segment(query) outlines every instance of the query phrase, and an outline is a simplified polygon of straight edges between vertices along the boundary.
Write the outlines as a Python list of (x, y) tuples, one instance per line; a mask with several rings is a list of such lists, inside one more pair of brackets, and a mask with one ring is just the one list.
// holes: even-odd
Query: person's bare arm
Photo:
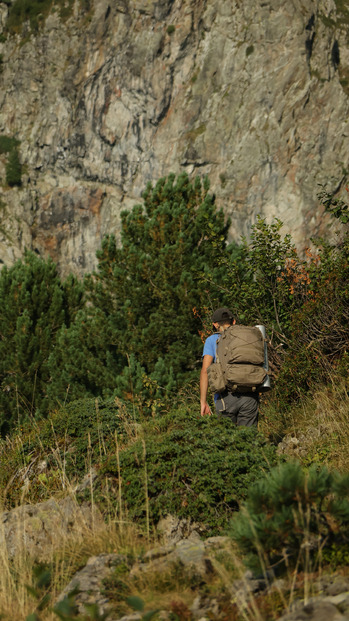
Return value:
[(209, 406), (207, 402), (208, 380), (207, 369), (212, 364), (213, 360), (213, 356), (209, 355), (205, 355), (203, 358), (201, 371), (200, 376), (200, 396), (201, 416), (207, 415), (211, 415), (211, 411)]

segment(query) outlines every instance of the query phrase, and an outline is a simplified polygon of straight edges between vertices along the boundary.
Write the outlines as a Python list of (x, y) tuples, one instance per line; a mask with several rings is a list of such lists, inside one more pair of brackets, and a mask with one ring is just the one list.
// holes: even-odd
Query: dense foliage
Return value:
[(0, 274), (0, 295), (2, 310), (0, 317), (0, 425), (3, 433), (7, 432), (16, 422), (21, 423), (23, 419), (38, 412), (46, 412), (48, 407), (47, 386), (50, 380), (50, 374), (48, 368), (48, 359), (53, 349), (57, 332), (64, 323), (68, 326), (80, 303), (82, 294), (81, 286), (71, 277), (65, 283), (61, 282), (54, 263), (50, 259), (46, 262), (32, 253), (26, 253), (25, 257), (11, 268), (3, 267)]
[[(131, 212), (122, 212), (121, 246), (117, 245), (115, 236), (106, 236), (98, 253), (98, 271), (85, 281), (90, 304), (76, 319), (75, 323), (59, 337), (56, 350), (53, 354), (52, 366), (64, 370), (54, 383), (62, 396), (70, 383), (71, 395), (79, 396), (83, 393), (93, 395), (115, 390), (121, 398), (142, 391), (143, 377), (158, 385), (157, 396), (174, 389), (191, 377), (197, 377), (202, 345), (199, 334), (201, 321), (193, 312), (193, 308), (206, 306), (209, 297), (218, 300), (217, 288), (213, 283), (209, 290), (202, 286), (203, 274), (210, 272), (215, 283), (221, 281), (223, 269), (219, 262), (220, 255), (231, 252), (226, 243), (229, 222), (225, 222), (223, 212), (216, 209), (213, 196), (209, 194), (207, 179), (202, 182), (197, 177), (192, 184), (185, 173), (176, 178), (173, 174), (161, 180), (153, 187), (149, 184), (143, 195), (143, 205), (136, 205)], [(73, 355), (79, 343), (80, 351)], [(145, 398), (149, 391), (146, 387)]]
[[(244, 240), (240, 246), (227, 244), (229, 223), (216, 207), (207, 179), (190, 181), (187, 174), (171, 175), (146, 188), (142, 204), (122, 214), (120, 245), (112, 234), (104, 238), (98, 254), (98, 269), (78, 286), (73, 278), (62, 284), (53, 264), (29, 255), (10, 269), (3, 269), (0, 279), (0, 293), (5, 308), (1, 322), (1, 343), (4, 353), (0, 375), (2, 390), (0, 394), (2, 431), (7, 431), (28, 412), (46, 414), (49, 406), (87, 397), (116, 397), (133, 402), (144, 414), (155, 414), (165, 409), (179, 390), (189, 382), (198, 382), (203, 338), (211, 332), (210, 316), (215, 306), (229, 305), (240, 323), (264, 323), (270, 339), (269, 355), (275, 388), (271, 396), (281, 413), (318, 382), (327, 382), (334, 371), (345, 377), (348, 369), (349, 313), (349, 244), (344, 201), (324, 198), (328, 210), (341, 222), (343, 229), (337, 243), (318, 240), (301, 258), (289, 235), (281, 236), (282, 223), (277, 219), (269, 225), (260, 217), (252, 228), (250, 241)], [(3, 151), (12, 147), (14, 142), (2, 140)]]
[[(13, 479), (23, 459), (27, 466), (31, 501), (42, 500), (62, 483), (62, 477), (71, 484), (83, 477), (92, 466), (98, 473), (98, 483), (93, 496), (102, 508), (144, 526), (147, 519), (151, 525), (169, 513), (199, 521), (210, 532), (220, 532), (236, 509), (250, 484), (260, 476), (261, 471), (268, 471), (276, 462), (276, 449), (253, 429), (237, 429), (233, 423), (213, 417), (202, 418), (196, 414), (196, 405), (176, 407), (168, 415), (142, 420), (138, 413), (112, 400), (107, 401), (84, 399), (73, 403), (60, 409), (28, 435), (17, 451), (2, 456), (0, 474), (3, 487), (12, 480), (7, 497), (8, 504), (17, 504), (23, 482), (19, 477), (17, 486)], [(38, 476), (34, 465), (46, 460), (47, 468)], [(81, 493), (88, 499), (91, 491), (89, 487)]]
[(261, 470), (268, 470), (276, 458), (275, 449), (265, 441), (263, 436), (250, 429), (238, 430), (233, 423), (213, 417), (203, 418), (184, 407), (165, 416), (158, 422), (153, 421), (146, 427), (147, 435), (145, 439), (139, 438), (120, 454), (120, 472), (115, 455), (108, 460), (101, 470), (116, 487), (120, 473), (123, 481), (123, 496), (129, 518), (144, 522), (147, 517), (147, 502), (149, 502), (150, 522), (155, 524), (160, 517), (170, 513), (182, 517), (189, 517), (193, 520), (204, 524), (211, 533), (221, 532), (232, 512), (237, 510), (249, 484), (260, 476)]
[(234, 540), (238, 542), (250, 566), (264, 570), (289, 567), (305, 569), (309, 571), (319, 567), (325, 550), (342, 546), (344, 550), (347, 546), (346, 534), (349, 523), (349, 476), (330, 472), (326, 467), (318, 468), (313, 466), (305, 473), (298, 462), (288, 462), (274, 469), (250, 488), (247, 499), (241, 511), (234, 518), (232, 522), (231, 534)]

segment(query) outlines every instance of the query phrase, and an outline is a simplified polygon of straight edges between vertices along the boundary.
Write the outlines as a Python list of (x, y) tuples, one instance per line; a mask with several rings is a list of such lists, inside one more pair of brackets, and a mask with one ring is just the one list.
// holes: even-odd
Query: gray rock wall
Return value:
[[(0, 44), (3, 62), (0, 77), (0, 135), (15, 136), (21, 140), (20, 153), (24, 168), (22, 188), (9, 189), (4, 182), (6, 155), (0, 155), (0, 260), (9, 265), (29, 247), (57, 261), (63, 273), (91, 271), (96, 264), (95, 253), (105, 232), (119, 233), (121, 211), (140, 201), (140, 194), (147, 183), (171, 172), (187, 171), (191, 175), (208, 174), (218, 203), (232, 219), (230, 237), (238, 241), (243, 233), (248, 235), (258, 215), (280, 218), (301, 250), (313, 235), (332, 235), (332, 224), (317, 201), (318, 184), (327, 182), (332, 189), (342, 186), (348, 164), (348, 98), (349, 54), (346, 19), (337, 10), (335, 0), (166, 0), (94, 0), (93, 10), (84, 14), (78, 1), (69, 21), (62, 21), (57, 12), (49, 16), (42, 30), (23, 41), (18, 34)], [(0, 1), (0, 30), (5, 27), (8, 8)]]

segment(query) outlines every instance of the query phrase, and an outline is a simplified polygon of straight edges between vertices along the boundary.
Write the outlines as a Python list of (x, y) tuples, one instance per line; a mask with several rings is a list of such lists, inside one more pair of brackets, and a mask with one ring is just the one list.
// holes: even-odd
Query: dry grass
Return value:
[[(104, 553), (119, 553), (136, 559), (158, 543), (149, 533), (146, 537), (128, 519), (126, 513), (122, 513), (122, 488), (117, 489), (119, 512), (107, 524), (97, 519), (88, 524), (82, 519), (79, 529), (74, 531), (74, 535), (60, 534), (55, 545), (47, 549), (45, 561), (51, 572), (51, 581), (47, 589), (51, 602), (55, 600), (76, 572), (85, 565), (89, 557)], [(305, 463), (316, 462), (323, 463), (342, 472), (349, 471), (349, 397), (346, 383), (333, 381), (332, 385), (317, 390), (290, 414), (288, 433), (299, 440), (300, 453), (295, 456)], [(227, 594), (227, 610), (235, 609), (233, 620), (257, 621), (277, 619), (280, 609), (288, 609), (295, 597), (301, 595), (306, 598), (313, 593), (315, 581), (314, 567), (309, 566), (305, 572), (298, 574), (297, 570), (289, 575), (283, 585), (276, 581), (269, 596), (264, 598), (248, 592), (248, 582), (245, 576), (245, 568), (236, 549), (231, 547), (223, 559), (218, 557), (214, 561), (214, 574), (206, 581), (205, 595), (221, 598), (223, 593)], [(190, 618), (189, 608), (202, 587), (199, 583), (191, 583), (180, 568), (160, 570), (155, 565), (146, 572), (141, 570), (124, 579), (132, 594), (144, 600), (146, 609), (165, 609), (182, 614), (183, 619)], [(9, 558), (4, 539), (0, 537), (0, 611), (0, 618), (23, 621), (35, 610), (39, 600), (33, 594), (37, 587), (35, 575), (36, 560), (28, 555), (23, 542), (14, 558)], [(64, 459), (57, 457), (57, 465), (61, 489), (57, 495), (74, 495), (74, 485), (67, 480)], [(0, 442), (0, 457), (8, 451), (21, 452), (21, 437), (17, 435)], [(231, 583), (237, 578), (241, 580), (248, 595), (241, 598), (232, 595), (230, 591)], [(141, 425), (129, 424), (128, 442), (133, 442), (142, 435)], [(57, 621), (57, 617), (48, 606), (40, 615), (41, 621)], [(119, 440), (115, 434), (115, 452), (119, 469)], [(261, 430), (268, 434), (268, 419), (262, 419)], [(23, 453), (23, 463), (20, 467), (24, 473), (29, 464)], [(102, 432), (100, 438), (100, 452), (105, 451)], [(147, 473), (145, 469), (144, 475), (145, 493), (147, 489)], [(87, 473), (92, 467), (87, 455)], [(90, 496), (93, 504), (92, 476)], [(45, 589), (40, 589), (40, 597), (45, 596)], [(321, 561), (316, 569), (321, 571)], [(96, 405), (96, 415), (98, 420), (98, 409)], [(114, 504), (110, 498), (110, 508)]]
[(262, 415), (259, 427), (260, 431), (268, 437), (286, 437), (283, 451), (289, 457), (298, 459), (306, 465), (313, 463), (321, 463), (326, 465), (331, 469), (336, 469), (342, 472), (349, 472), (349, 398), (347, 381), (333, 377), (332, 383), (325, 387), (318, 388), (305, 398), (287, 414), (287, 422), (282, 418), (272, 401), (261, 406)]
[(290, 432), (297, 437), (303, 438), (304, 444), (308, 459), (324, 463), (331, 468), (344, 472), (349, 472), (349, 397), (346, 384), (343, 379), (339, 384), (334, 382), (329, 386), (318, 390), (301, 405), (303, 406), (293, 413)]
[[(50, 582), (46, 589), (38, 589), (37, 585), (36, 572), (38, 565), (37, 559), (33, 556), (28, 555), (23, 538), (19, 537), (16, 555), (10, 559), (4, 539), (1, 537), (0, 550), (0, 617), (6, 619), (25, 620), (28, 615), (32, 613), (45, 593), (49, 594), (51, 602), (54, 602), (63, 589), (78, 570), (85, 565), (89, 558), (104, 553), (115, 553), (135, 557), (141, 552), (145, 552), (150, 547), (135, 525), (126, 521), (121, 524), (116, 521), (111, 521), (107, 524), (98, 519), (89, 524), (82, 519), (78, 529), (74, 528), (74, 534), (68, 533), (59, 533), (54, 544), (45, 548), (45, 554), (40, 561), (40, 567), (47, 567), (51, 575)], [(58, 620), (49, 605), (46, 611), (40, 613), (40, 618), (44, 621)], [(38, 590), (38, 596), (33, 592)]]
[[(50, 451), (55, 459), (58, 489), (54, 489), (54, 498), (58, 500), (68, 496), (76, 507), (76, 514), (68, 532), (56, 525), (53, 541), (48, 540), (41, 551), (39, 557), (25, 545), (27, 529), (44, 528), (40, 519), (28, 525), (20, 516), (16, 528), (15, 540), (10, 553), (6, 543), (4, 522), (0, 521), (0, 574), (0, 618), (19, 621), (25, 621), (28, 615), (35, 611), (43, 597), (48, 596), (51, 603), (40, 612), (40, 621), (57, 621), (57, 615), (52, 612), (52, 605), (75, 573), (84, 566), (89, 558), (104, 553), (114, 553), (135, 557), (149, 549), (151, 543), (143, 535), (135, 524), (129, 521), (126, 510), (119, 510), (123, 505), (120, 487), (119, 492), (119, 508), (112, 510), (113, 498), (105, 499), (109, 509), (109, 520), (106, 524), (94, 503), (94, 495), (91, 456), (88, 450), (86, 461), (86, 474), (89, 475), (91, 514), (89, 518), (80, 510), (76, 494), (76, 481), (69, 481), (66, 472), (64, 451), (58, 450), (58, 440), (56, 439), (57, 448), (51, 447)], [(25, 476), (28, 469), (28, 456), (22, 451), (23, 441), (19, 433), (0, 442), (0, 456), (7, 451), (13, 451), (20, 456), (18, 470), (15, 476), (22, 482), (28, 481), (28, 485), (23, 484), (23, 489), (18, 508), (26, 505), (31, 483)], [(37, 585), (38, 571), (39, 566), (47, 568), (50, 578), (46, 587)], [(141, 431), (139, 426), (129, 424), (128, 435), (131, 443)], [(0, 515), (4, 512), (6, 504), (6, 490), (1, 490)], [(100, 452), (105, 450), (102, 432), (99, 437)], [(115, 450), (118, 458), (119, 448), (117, 435), (115, 433)], [(40, 441), (40, 429), (36, 430)], [(53, 437), (55, 438), (55, 431), (52, 426)], [(96, 413), (98, 420), (98, 407)], [(31, 462), (29, 455), (29, 467)]]

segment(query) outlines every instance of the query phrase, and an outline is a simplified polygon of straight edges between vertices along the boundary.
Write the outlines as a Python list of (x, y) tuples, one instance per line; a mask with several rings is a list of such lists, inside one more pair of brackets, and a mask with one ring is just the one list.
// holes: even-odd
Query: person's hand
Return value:
[(201, 404), (201, 416), (209, 415), (210, 416), (212, 414), (209, 406), (206, 401), (205, 403)]

